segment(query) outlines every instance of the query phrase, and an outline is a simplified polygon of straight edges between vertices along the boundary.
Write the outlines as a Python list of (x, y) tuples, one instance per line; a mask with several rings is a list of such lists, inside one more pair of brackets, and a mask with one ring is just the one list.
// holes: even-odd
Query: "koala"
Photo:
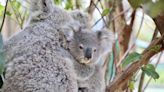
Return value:
[(108, 31), (106, 30), (108, 29), (99, 30), (95, 31), (91, 31), (86, 29), (80, 29), (77, 31), (78, 30), (64, 32), (66, 36), (68, 46), (67, 47), (68, 50), (73, 57), (74, 57), (75, 61), (73, 62), (75, 71), (77, 77), (78, 83), (78, 92), (105, 92), (105, 81), (104, 79), (102, 67), (99, 65), (98, 66), (98, 62), (103, 56), (108, 54), (112, 49), (112, 45), (114, 41), (114, 37), (112, 32)]
[[(83, 31), (89, 29), (89, 23), (85, 19), (81, 19), (85, 17), (80, 11), (67, 12), (53, 5), (52, 0), (30, 0), (31, 4), (31, 16), (28, 25), (24, 29), (13, 36), (7, 41), (5, 42), (4, 46), (4, 50), (6, 54), (6, 71), (4, 84), (1, 92), (82, 92), (86, 91), (91, 92), (99, 92), (98, 85), (103, 91), (104, 87), (104, 80), (101, 75), (101, 70), (97, 63), (103, 54), (110, 52), (111, 42), (107, 43), (111, 39), (107, 39), (112, 36), (110, 34), (107, 38), (107, 31), (99, 32), (91, 32)], [(82, 31), (76, 31), (80, 26)], [(66, 31), (60, 31), (66, 27)], [(87, 42), (92, 42), (92, 44), (87, 44)], [(63, 33), (64, 35), (67, 38), (63, 38)], [(79, 55), (75, 55), (78, 53), (79, 51)], [(67, 40), (65, 44), (65, 39)], [(82, 57), (79, 56), (82, 55)]]
[(78, 92), (78, 87), (77, 80), (73, 64), (74, 60), (73, 56), (69, 53), (70, 52), (61, 46), (61, 45), (64, 41), (64, 39), (62, 35), (60, 30), (62, 29), (63, 25), (69, 27), (74, 28), (75, 24), (77, 24), (70, 14), (63, 10), (54, 6), (52, 1), (50, 0), (30, 0), (32, 6), (31, 10), (33, 13), (31, 17), (30, 16), (29, 24), (21, 31), (12, 36), (9, 40), (5, 42), (4, 47), (4, 51), (6, 55), (6, 68), (5, 79), (4, 84), (2, 88), (2, 92)]

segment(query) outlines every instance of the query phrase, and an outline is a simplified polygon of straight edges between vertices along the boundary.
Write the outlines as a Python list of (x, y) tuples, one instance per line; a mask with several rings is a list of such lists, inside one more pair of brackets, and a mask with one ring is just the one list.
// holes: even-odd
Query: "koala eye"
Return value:
[(92, 51), (96, 52), (98, 50), (95, 49)]
[(79, 46), (80, 49), (83, 49), (83, 45), (81, 43)]

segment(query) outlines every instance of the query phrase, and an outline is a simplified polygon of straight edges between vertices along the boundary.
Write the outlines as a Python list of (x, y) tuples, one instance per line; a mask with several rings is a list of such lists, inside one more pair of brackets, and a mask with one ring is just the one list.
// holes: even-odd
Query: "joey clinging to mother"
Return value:
[(67, 40), (67, 45), (69, 46), (66, 46), (70, 54), (74, 57), (75, 61), (73, 62), (74, 64), (75, 73), (77, 77), (79, 91), (77, 92), (105, 92), (105, 82), (102, 68), (97, 64), (103, 56), (108, 54), (112, 49), (112, 45), (114, 41), (114, 37), (113, 33), (105, 29), (95, 31), (91, 31), (87, 29), (83, 29), (81, 28), (78, 30), (72, 30), (68, 28), (66, 28), (64, 32), (65, 36)]
[(87, 29), (81, 29), (81, 28), (77, 31), (67, 32), (67, 36), (68, 48), (67, 48), (71, 54), (75, 59), (78, 62), (82, 64), (90, 65), (94, 65), (98, 63), (99, 59), (106, 54), (108, 54), (112, 49), (112, 45), (114, 41), (114, 37), (112, 32), (111, 32), (106, 29), (99, 30), (95, 31), (91, 31)]

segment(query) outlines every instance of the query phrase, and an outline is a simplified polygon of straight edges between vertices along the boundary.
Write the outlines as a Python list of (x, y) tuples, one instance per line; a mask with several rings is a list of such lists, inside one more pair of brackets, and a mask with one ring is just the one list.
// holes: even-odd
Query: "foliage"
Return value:
[(4, 8), (3, 4), (2, 6), (0, 2), (0, 16), (4, 15), (3, 14)]
[(142, 5), (142, 3), (146, 13), (150, 15), (150, 16), (154, 18), (155, 17), (164, 13), (164, 0), (156, 0), (154, 3), (153, 0), (128, 0), (131, 5), (134, 9), (136, 9)]
[(149, 76), (150, 76), (154, 79), (158, 79), (159, 78), (159, 74), (155, 71), (155, 69), (154, 65), (150, 64), (148, 64), (146, 65), (141, 68), (143, 72)]
[(124, 67), (130, 64), (131, 63), (132, 63), (141, 59), (141, 54), (137, 53), (138, 52), (134, 52), (132, 54), (131, 52), (128, 56), (127, 55), (123, 61), (122, 67), (123, 66)]
[(106, 16), (108, 13), (109, 15), (110, 9), (108, 8), (106, 9), (104, 9), (101, 15), (104, 16)]

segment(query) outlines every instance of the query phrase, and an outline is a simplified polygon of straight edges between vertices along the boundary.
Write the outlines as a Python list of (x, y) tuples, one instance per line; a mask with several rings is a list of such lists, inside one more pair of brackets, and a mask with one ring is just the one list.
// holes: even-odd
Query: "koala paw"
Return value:
[(79, 88), (78, 91), (79, 92), (88, 92), (88, 89), (84, 87), (83, 88)]

